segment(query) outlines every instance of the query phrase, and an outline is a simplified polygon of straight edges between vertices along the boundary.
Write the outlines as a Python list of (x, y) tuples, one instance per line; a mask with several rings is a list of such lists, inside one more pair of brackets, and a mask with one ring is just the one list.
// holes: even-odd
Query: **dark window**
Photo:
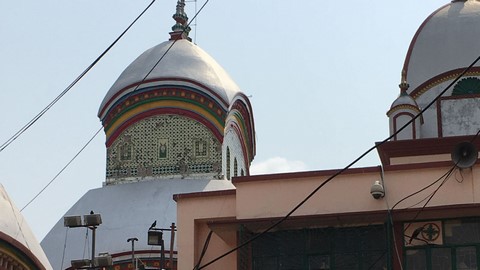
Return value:
[[(261, 237), (252, 243), (252, 248), (253, 270), (273, 269), (278, 270), (288, 269), (293, 270), (299, 269), (318, 270), (322, 269), (351, 270), (382, 270), (387, 269), (388, 254), (387, 247), (386, 231), (383, 225), (374, 225), (370, 226), (345, 228), (329, 228), (296, 230), (280, 231), (269, 233)], [(267, 260), (269, 264), (267, 269), (266, 265)]]

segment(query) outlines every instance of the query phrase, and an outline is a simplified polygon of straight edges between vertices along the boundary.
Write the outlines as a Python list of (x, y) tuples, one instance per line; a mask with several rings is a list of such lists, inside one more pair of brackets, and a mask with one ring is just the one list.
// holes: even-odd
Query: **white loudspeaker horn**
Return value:
[(478, 158), (478, 151), (474, 144), (466, 141), (467, 142), (462, 142), (456, 145), (454, 149), (451, 154), (452, 161), (456, 164), (456, 166), (462, 169), (464, 169), (472, 167), (476, 162)]

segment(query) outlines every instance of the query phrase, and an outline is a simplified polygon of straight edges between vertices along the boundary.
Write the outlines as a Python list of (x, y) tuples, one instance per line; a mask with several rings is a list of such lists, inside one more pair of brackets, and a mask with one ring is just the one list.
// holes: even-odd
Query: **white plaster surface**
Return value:
[[(103, 223), (99, 226), (96, 232), (96, 255), (100, 252), (108, 252), (112, 254), (123, 252), (131, 252), (131, 243), (127, 243), (128, 238), (136, 237), (140, 240), (135, 243), (135, 250), (159, 250), (160, 248), (147, 245), (147, 232), (153, 221), (157, 220), (156, 228), (169, 228), (172, 222), (176, 222), (176, 204), (173, 198), (173, 194), (217, 190), (231, 189), (235, 187), (227, 180), (176, 179), (170, 180), (156, 180), (109, 186), (90, 190), (74, 205), (63, 216), (81, 215), (88, 214), (92, 211), (101, 214)], [(41, 243), (54, 269), (63, 269), (69, 266), (71, 260), (91, 257), (91, 240), (86, 241), (86, 228), (64, 228), (63, 218), (56, 223)], [(170, 233), (165, 233), (164, 238), (167, 251), (170, 245)], [(65, 243), (65, 255), (62, 259), (62, 253)], [(88, 231), (89, 239), (92, 232)]]
[(432, 16), (420, 30), (416, 41), (413, 45), (413, 47), (408, 67), (407, 80), (410, 85), (409, 91), (413, 91), (417, 87), (424, 82), (437, 75), (455, 69), (469, 66), (480, 54), (480, 2), (475, 0), (470, 0), (465, 2), (461, 1), (454, 2), (442, 8)]
[(203, 84), (208, 87), (221, 97), (228, 105), (240, 90), (238, 86), (218, 63), (209, 55), (199, 47), (191, 42), (183, 39), (177, 41), (171, 48), (157, 66), (156, 64), (159, 60), (171, 46), (174, 41), (167, 41), (151, 48), (143, 53), (126, 68), (110, 89), (101, 104), (100, 111), (114, 95), (129, 85), (142, 81), (151, 69), (153, 71), (148, 75), (147, 80), (163, 78), (176, 78), (192, 80)]
[(473, 135), (477, 133), (480, 128), (480, 98), (464, 98), (466, 99), (461, 99), (441, 100), (441, 111), (442, 131), (444, 137), (467, 135)]

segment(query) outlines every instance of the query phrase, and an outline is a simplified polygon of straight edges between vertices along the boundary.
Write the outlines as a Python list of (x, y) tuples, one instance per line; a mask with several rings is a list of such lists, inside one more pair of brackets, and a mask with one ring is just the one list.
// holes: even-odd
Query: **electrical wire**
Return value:
[(462, 77), (480, 60), (480, 56), (479, 56), (466, 68), (443, 90), (429, 103), (416, 115), (401, 127), (395, 132), (382, 141), (373, 146), (367, 150), (354, 160), (342, 169), (333, 174), (318, 186), (301, 201), (289, 212), (285, 216), (281, 218), (266, 229), (243, 243), (208, 262), (202, 266), (198, 268), (198, 270), (202, 269), (208, 266), (230, 254), (254, 241), (270, 231), (282, 223), (286, 220), (322, 188), (336, 177), (341, 174), (347, 170), (372, 151), (382, 145), (388, 141), (393, 138), (422, 115), (428, 109), (458, 81)]
[[(174, 39), (172, 43), (170, 45), (158, 60), (142, 79), (136, 86), (133, 90), (133, 92), (137, 90), (143, 83), (158, 65), (161, 62), (176, 43), (179, 39)], [(188, 28), (189, 28), (191, 23), (195, 20), (200, 13), (209, 2), (211, 0), (207, 0), (195, 14), (193, 17), (182, 31), (181, 34), (184, 34)]]
[(414, 192), (403, 198), (396, 203), (395, 203), (391, 209), (392, 210), (402, 202), (415, 195), (427, 189), (443, 179), (452, 172), (456, 167), (456, 165), (453, 165), (449, 170), (433, 182), (430, 184)]
[[(430, 194), (419, 202), (411, 206), (410, 206), (406, 208), (411, 208), (426, 200), (425, 204), (423, 205), (421, 209), (419, 209), (414, 217), (409, 223), (403, 231), (405, 232), (418, 217), (423, 210), (424, 210), (426, 206), (431, 200), (442, 186), (450, 179), (451, 175), (459, 171), (457, 170), (458, 160), (447, 172), (438, 179), (431, 184), (424, 188), (404, 198), (395, 204), (395, 206), (406, 199), (424, 190), (429, 187), (433, 186), (436, 183), (443, 178), (443, 180), (437, 188)], [(475, 135), (470, 141), (470, 143), (473, 143), (480, 133), (480, 128)], [(463, 179), (459, 182), (457, 178), (456, 180), (458, 183), (462, 183)]]
[(208, 234), (203, 246), (203, 248), (199, 259), (198, 262), (194, 268), (196, 270), (198, 269), (204, 256), (205, 255), (210, 242), (211, 237), (213, 233), (214, 232), (210, 230), (209, 234)]
[[(392, 213), (392, 209), (390, 207), (387, 199), (384, 199), (386, 205), (388, 221), (386, 222), (390, 222), (393, 231), (394, 225)], [(401, 261), (400, 254), (399, 249), (398, 251), (397, 240), (394, 232), (392, 235), (395, 253), (399, 262)], [(388, 190), (386, 185), (385, 184), (385, 175), (383, 166), (380, 165), (381, 172), (381, 176), (382, 184), (384, 188), (384, 192), (386, 192)], [(403, 270), (403, 267), (401, 263), (400, 264), (400, 269)]]
[(38, 197), (55, 181), (58, 177), (83, 151), (93, 140), (99, 133), (102, 129), (104, 127), (100, 127), (96, 132), (89, 140), (74, 156), (47, 184), (24, 206), (23, 207), (20, 211), (21, 212), (26, 208)]
[[(153, 4), (157, 0), (153, 0), (142, 12), (106, 50), (91, 65), (68, 87), (62, 93), (56, 100), (55, 102), (63, 96), (68, 90), (72, 88), (75, 83), (79, 81), (108, 51), (130, 28)], [(21, 210), (22, 211), (28, 206), (58, 177), (77, 157), (90, 143), (98, 134), (102, 128), (102, 126), (91, 138), (69, 162), (54, 176), (52, 180), (25, 205)], [(139, 84), (135, 87), (134, 91), (138, 89), (138, 88), (147, 78), (155, 68), (164, 58), (176, 42), (178, 40), (174, 40), (172, 43), (155, 64), (144, 77)], [(190, 26), (191, 22), (196, 19), (196, 18), (206, 5), (208, 4), (209, 0), (207, 0), (196, 13), (185, 29), (183, 29), (182, 34), (184, 33), (186, 29)], [(21, 133), (18, 136), (7, 144), (1, 145), (0, 152), (18, 137)], [(54, 103), (52, 102), (50, 108)], [(44, 113), (47, 111), (45, 109)]]
[(136, 22), (153, 4), (157, 0), (153, 0), (134, 20), (101, 54), (69, 85), (52, 101), (43, 109), (32, 119), (28, 122), (6, 141), (0, 146), (0, 152), (1, 152), (17, 139), (20, 136), (36, 122), (52, 107), (69, 91), (100, 61), (103, 57), (123, 36)]
[(412, 219), (404, 230), (405, 231), (409, 228), (412, 223), (417, 219), (421, 212), (425, 209), (428, 204), (433, 198), (438, 191), (448, 180), (454, 171), (455, 171), (456, 167), (455, 167), (451, 169), (450, 169), (446, 175), (443, 180), (440, 184), (427, 198), (428, 198), (422, 207), (416, 213), (413, 219)]

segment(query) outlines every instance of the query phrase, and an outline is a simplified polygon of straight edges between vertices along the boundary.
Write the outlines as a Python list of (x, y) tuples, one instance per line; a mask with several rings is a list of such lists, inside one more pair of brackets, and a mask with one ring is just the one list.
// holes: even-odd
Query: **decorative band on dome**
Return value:
[(109, 110), (102, 122), (106, 136), (106, 142), (107, 146), (111, 144), (120, 133), (129, 126), (138, 121), (147, 117), (159, 114), (173, 114), (184, 115), (194, 119), (202, 123), (210, 129), (220, 142), (223, 141), (223, 132), (227, 113), (226, 109), (213, 99), (198, 90), (184, 87), (183, 88), (175, 87), (162, 86), (160, 87), (153, 87), (146, 89), (142, 89), (117, 101)]
[[(426, 81), (413, 90), (410, 94), (414, 99), (418, 98), (430, 89), (435, 86), (447, 81), (452, 80), (458, 77), (465, 69), (466, 68), (460, 68), (458, 69), (452, 70), (438, 75)], [(480, 67), (472, 67), (469, 72), (465, 73), (464, 76), (480, 76)]]
[(246, 164), (249, 164), (253, 159), (255, 155), (255, 140), (254, 135), (253, 116), (251, 115), (251, 111), (243, 98), (241, 99), (236, 99), (233, 104), (229, 112), (225, 125), (226, 129), (233, 127), (236, 132), (241, 140), (245, 158), (246, 158)]

